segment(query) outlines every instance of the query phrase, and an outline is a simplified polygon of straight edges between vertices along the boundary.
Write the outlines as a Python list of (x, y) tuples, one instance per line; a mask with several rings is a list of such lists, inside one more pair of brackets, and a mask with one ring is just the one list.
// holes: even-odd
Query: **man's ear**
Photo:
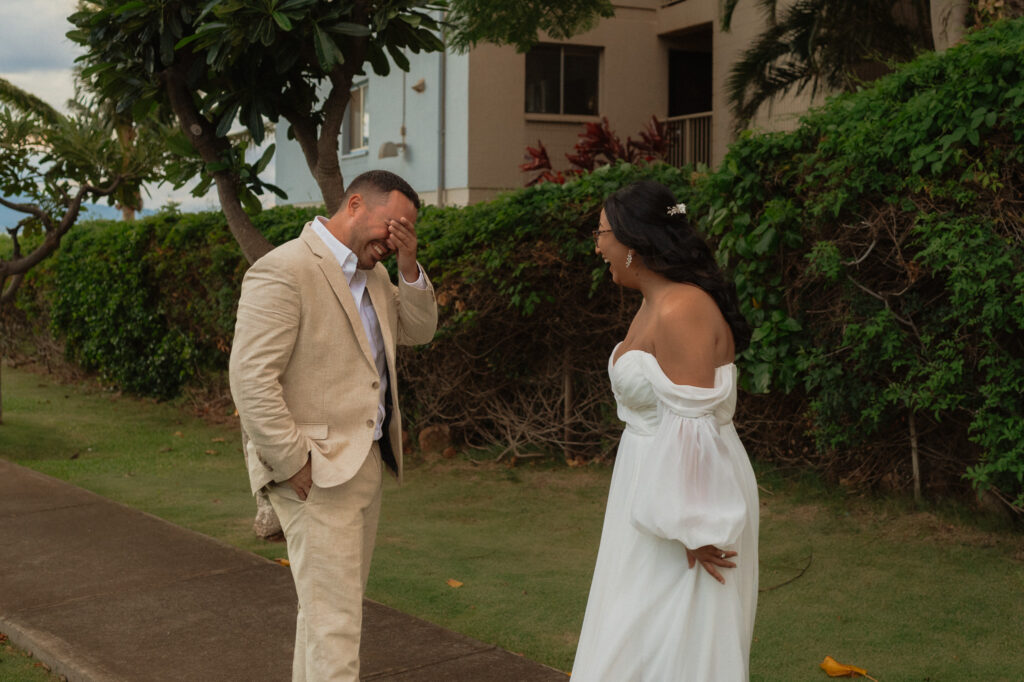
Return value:
[(365, 206), (365, 199), (360, 193), (354, 193), (348, 197), (345, 207), (349, 214), (353, 215)]

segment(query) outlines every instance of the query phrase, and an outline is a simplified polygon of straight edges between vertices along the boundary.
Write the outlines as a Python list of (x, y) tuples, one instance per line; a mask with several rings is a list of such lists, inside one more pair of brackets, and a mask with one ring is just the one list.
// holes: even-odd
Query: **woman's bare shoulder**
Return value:
[(659, 300), (655, 313), (655, 321), (652, 338), (655, 355), (665, 374), (675, 383), (699, 386), (713, 385), (714, 378), (713, 363), (715, 343), (714, 319), (705, 299), (709, 299), (706, 293), (694, 286), (681, 285), (666, 292)]
[(672, 285), (666, 290), (658, 306), (657, 315), (659, 321), (672, 325), (681, 324), (691, 324), (696, 321), (713, 319), (720, 312), (712, 296), (702, 289), (694, 285), (684, 284)]

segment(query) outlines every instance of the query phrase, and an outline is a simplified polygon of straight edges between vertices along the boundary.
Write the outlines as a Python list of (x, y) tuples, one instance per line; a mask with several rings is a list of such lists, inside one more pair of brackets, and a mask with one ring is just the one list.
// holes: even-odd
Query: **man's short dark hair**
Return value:
[(408, 182), (393, 172), (382, 170), (372, 170), (363, 173), (354, 178), (348, 186), (343, 197), (343, 203), (353, 194), (374, 191), (387, 195), (394, 191), (398, 191), (408, 198), (418, 211), (421, 205), (417, 192), (410, 186)]

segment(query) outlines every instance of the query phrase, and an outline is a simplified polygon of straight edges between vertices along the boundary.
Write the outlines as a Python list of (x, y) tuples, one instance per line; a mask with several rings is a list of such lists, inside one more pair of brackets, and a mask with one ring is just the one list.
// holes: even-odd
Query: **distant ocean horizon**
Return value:
[[(102, 219), (117, 220), (122, 218), (120, 210), (115, 207), (103, 204), (83, 204), (83, 209), (78, 221)], [(0, 228), (2, 228), (2, 234), (6, 234), (6, 229), (15, 226), (26, 214), (10, 209), (5, 206), (0, 206)], [(158, 211), (151, 209), (144, 209), (136, 214), (140, 217), (152, 215)]]

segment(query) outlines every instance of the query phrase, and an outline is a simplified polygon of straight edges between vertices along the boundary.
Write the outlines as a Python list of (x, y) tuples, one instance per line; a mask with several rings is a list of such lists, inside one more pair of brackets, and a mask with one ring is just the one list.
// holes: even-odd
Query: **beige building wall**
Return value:
[[(718, 0), (688, 0), (668, 6), (660, 10), (658, 24), (661, 35), (671, 34), (699, 24), (710, 24), (712, 29), (713, 86), (712, 91), (712, 166), (716, 166), (725, 155), (728, 145), (735, 140), (735, 120), (730, 112), (728, 96), (728, 83), (731, 67), (750, 46), (766, 26), (765, 16), (756, 2), (740, 2), (734, 11), (729, 32), (722, 31)], [(825, 100), (820, 95), (812, 102), (808, 90), (799, 95), (788, 94), (762, 109), (751, 123), (750, 127), (765, 131), (788, 130), (797, 126), (799, 117), (811, 106)], [(778, 3), (779, 12), (789, 3), (784, 0)]]
[[(614, 17), (600, 22), (593, 30), (566, 41), (541, 41), (600, 48), (598, 116), (526, 114), (525, 109), (526, 57), (511, 48), (482, 44), (465, 54), (447, 54), (447, 61), (437, 55), (414, 55), (409, 79), (425, 78), (427, 95), (410, 95), (404, 82), (400, 91), (391, 79), (371, 76), (371, 99), (386, 103), (374, 111), (371, 131), (398, 130), (400, 125), (393, 103), (399, 92), (409, 99), (409, 147), (401, 156), (382, 160), (372, 153), (343, 158), (347, 177), (372, 167), (390, 168), (414, 181), (425, 202), (463, 205), (493, 198), (499, 192), (520, 187), (533, 175), (520, 172), (518, 166), (527, 160), (525, 148), (543, 142), (555, 170), (567, 170), (570, 165), (565, 155), (573, 150), (586, 123), (608, 118), (612, 130), (623, 140), (637, 136), (653, 115), (663, 120), (669, 113), (669, 60), (673, 50), (710, 53), (711, 120), (711, 166), (718, 166), (735, 137), (733, 120), (729, 112), (727, 82), (731, 66), (765, 27), (765, 18), (755, 0), (740, 0), (728, 34), (720, 29), (720, 0), (619, 0)], [(824, 101), (821, 93), (813, 103), (806, 92), (770, 103), (752, 121), (753, 128), (764, 131), (792, 129), (809, 106)], [(943, 47), (959, 39), (967, 0), (932, 0), (932, 21), (937, 44)], [(306, 177), (307, 171), (298, 145), (285, 139), (281, 128), (275, 164), (280, 182)], [(286, 187), (293, 201), (319, 201), (319, 191), (309, 178)], [(424, 165), (432, 144), (444, 150), (444, 172), (434, 160)], [(440, 73), (448, 74), (443, 96), (438, 100)], [(370, 145), (376, 150), (382, 139), (398, 139), (387, 134)], [(440, 102), (444, 102), (445, 122), (442, 131)], [(780, 12), (793, 0), (779, 0)], [(705, 66), (687, 64), (684, 68), (704, 70)]]
[(560, 43), (602, 48), (599, 70), (598, 116), (525, 114), (525, 56), (508, 47), (480, 45), (470, 53), (469, 80), (469, 194), (472, 201), (492, 196), (502, 189), (521, 187), (533, 174), (522, 173), (518, 167), (527, 160), (526, 147), (544, 143), (555, 171), (571, 167), (564, 154), (572, 152), (585, 123), (608, 118), (611, 128), (623, 141), (628, 136), (635, 139), (652, 115), (663, 117), (667, 108), (667, 53), (656, 37), (657, 0), (617, 6), (616, 17), (602, 22), (593, 30)]
[[(564, 154), (572, 152), (585, 123), (601, 121), (604, 116), (621, 139), (636, 137), (653, 115), (663, 120), (668, 114), (669, 50), (683, 48), (710, 35), (712, 62), (712, 133), (711, 166), (720, 163), (735, 137), (734, 120), (729, 109), (727, 82), (732, 65), (765, 28), (766, 18), (756, 1), (738, 3), (728, 32), (721, 31), (720, 0), (687, 0), (670, 5), (664, 0), (629, 0), (615, 3), (615, 17), (601, 21), (593, 30), (560, 43), (601, 48), (598, 116), (525, 114), (525, 56), (512, 48), (480, 45), (469, 54), (468, 187), (449, 190), (458, 203), (485, 200), (506, 189), (520, 187), (533, 175), (520, 172), (518, 166), (528, 160), (525, 149), (543, 141), (555, 171), (571, 167)], [(749, 126), (759, 131), (792, 130), (807, 110), (824, 102), (827, 92), (819, 92), (812, 100), (809, 88), (799, 94), (791, 93), (764, 106)], [(957, 4), (958, 0), (937, 0), (937, 5)], [(782, 11), (791, 0), (780, 0), (777, 11)]]

